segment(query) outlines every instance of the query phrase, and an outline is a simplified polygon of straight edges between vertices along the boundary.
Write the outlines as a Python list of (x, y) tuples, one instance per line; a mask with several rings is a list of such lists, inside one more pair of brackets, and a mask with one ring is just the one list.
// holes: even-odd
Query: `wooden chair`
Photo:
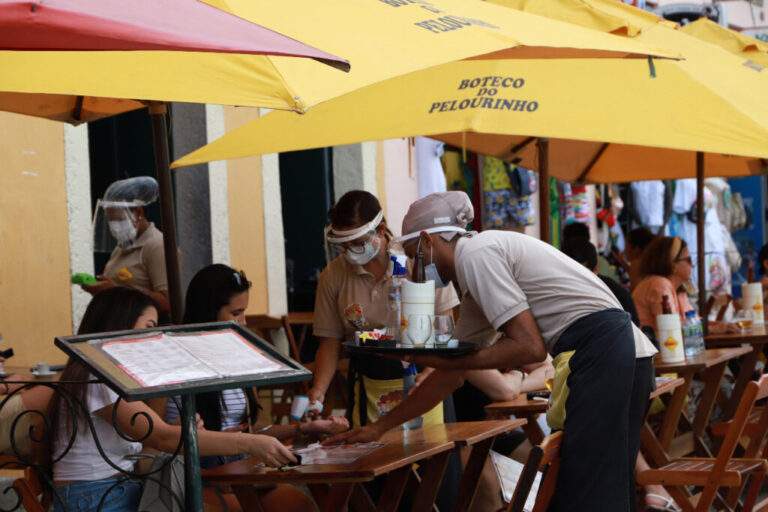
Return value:
[[(755, 402), (768, 397), (768, 375), (764, 375), (758, 380), (748, 384), (716, 457), (710, 458), (681, 458), (673, 460), (662, 467), (641, 472), (637, 476), (637, 482), (642, 485), (659, 484), (666, 488), (684, 512), (707, 512), (716, 500), (735, 504), (750, 475), (752, 478), (741, 510), (746, 511), (756, 510), (755, 505), (761, 485), (768, 470), (768, 461), (764, 458), (756, 458), (760, 444), (768, 429), (768, 413), (763, 413), (758, 424), (762, 431), (754, 429), (752, 439), (748, 446), (753, 449), (747, 452), (752, 457), (734, 458), (734, 452), (745, 432), (745, 428), (753, 411)], [(703, 488), (701, 492), (693, 496), (688, 493), (688, 486)], [(719, 488), (727, 488), (729, 494), (723, 499), (718, 493)]]
[(16, 479), (13, 484), (20, 494), (21, 503), (27, 512), (47, 512), (49, 508), (43, 501), (47, 501), (44, 493), (42, 484), (36, 472), (33, 468), (27, 467), (24, 471), (24, 477)]
[(710, 295), (705, 306), (704, 314), (708, 317), (713, 310), (717, 310), (716, 321), (722, 321), (730, 303), (732, 300), (732, 296), (728, 294), (719, 294), (717, 295)]
[(549, 505), (555, 486), (560, 463), (559, 453), (562, 442), (562, 432), (560, 431), (546, 437), (541, 444), (533, 447), (530, 452), (510, 502), (506, 508), (506, 512), (523, 512), (525, 503), (531, 490), (537, 471), (547, 468), (546, 472), (541, 481), (532, 512), (545, 512)]
[[(301, 351), (306, 335), (311, 332), (314, 316), (313, 312), (290, 312), (281, 318), (291, 350), (291, 357), (297, 361), (301, 362)], [(342, 408), (346, 410), (350, 404), (345, 379), (348, 374), (349, 358), (341, 358), (337, 363), (336, 371), (330, 383), (324, 404), (323, 416), (328, 417), (334, 409)], [(302, 363), (303, 366), (314, 373), (316, 369), (316, 363)], [(300, 329), (300, 334), (298, 340), (295, 336), (294, 329), (297, 325)], [(341, 396), (341, 403), (337, 403), (337, 396)]]

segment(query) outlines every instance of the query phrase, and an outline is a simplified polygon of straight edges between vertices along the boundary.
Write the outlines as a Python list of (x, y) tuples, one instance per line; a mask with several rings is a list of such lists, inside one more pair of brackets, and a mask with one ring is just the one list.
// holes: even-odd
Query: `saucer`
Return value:
[(38, 370), (34, 369), (32, 371), (31, 369), (31, 374), (35, 376), (36, 377), (45, 377), (52, 376), (56, 374), (57, 373), (53, 371), (43, 372), (39, 372)]

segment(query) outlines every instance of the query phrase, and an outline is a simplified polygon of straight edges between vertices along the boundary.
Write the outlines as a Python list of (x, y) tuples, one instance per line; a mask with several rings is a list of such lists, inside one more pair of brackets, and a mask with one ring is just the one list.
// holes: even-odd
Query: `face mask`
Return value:
[(357, 265), (364, 265), (371, 261), (378, 253), (380, 249), (378, 241), (378, 237), (368, 241), (364, 244), (362, 253), (353, 253), (352, 251), (348, 250), (344, 252), (344, 256), (349, 263)]
[[(425, 281), (435, 281), (435, 288), (442, 288), (448, 285), (442, 279), (433, 261), (433, 252), (431, 246), (430, 251), (430, 261), (432, 262), (424, 267), (425, 277)], [(417, 251), (420, 250), (420, 239), (419, 242), (419, 246)]]
[(131, 221), (127, 219), (123, 220), (115, 221), (109, 221), (108, 223), (110, 231), (117, 241), (119, 246), (123, 248), (128, 248), (136, 241), (137, 235), (137, 229)]

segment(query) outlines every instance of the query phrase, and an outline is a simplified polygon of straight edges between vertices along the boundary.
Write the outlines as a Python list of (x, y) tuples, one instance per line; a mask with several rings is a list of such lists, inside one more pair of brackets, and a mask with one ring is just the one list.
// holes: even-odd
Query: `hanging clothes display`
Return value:
[(499, 158), (484, 156), (483, 175), (484, 200), (483, 223), (483, 229), (512, 229), (517, 228), (535, 223), (535, 212), (530, 195), (536, 192), (535, 174), (528, 170), (506, 163)]
[(628, 213), (631, 220), (630, 230), (639, 227), (646, 227), (656, 234), (665, 226), (671, 214), (672, 190), (665, 182), (658, 180), (648, 180), (650, 181), (632, 182), (629, 188), (630, 195)]
[(436, 140), (424, 137), (415, 137), (415, 145), (418, 174), (418, 197), (422, 198), (433, 193), (440, 192), (445, 192), (447, 189), (447, 182), (446, 177), (440, 157), (444, 154), (444, 143)]
[[(717, 212), (717, 197), (706, 187), (704, 191), (705, 235), (705, 254), (704, 261), (706, 272), (706, 288), (708, 292), (717, 293), (729, 293), (725, 255), (725, 245)], [(692, 273), (692, 280), (698, 287), (698, 269), (699, 258), (697, 252), (696, 203), (696, 179), (683, 179), (675, 181), (675, 188), (672, 206), (673, 213), (668, 226), (670, 236), (679, 236), (686, 241), (695, 267)]]
[(725, 248), (726, 278), (726, 285), (728, 290), (731, 289), (733, 273), (738, 271), (742, 263), (741, 255), (731, 235), (730, 229), (733, 224), (731, 188), (726, 179), (722, 178), (709, 178), (705, 180), (705, 185), (709, 191), (713, 194), (716, 200), (716, 208), (721, 227), (721, 233)]

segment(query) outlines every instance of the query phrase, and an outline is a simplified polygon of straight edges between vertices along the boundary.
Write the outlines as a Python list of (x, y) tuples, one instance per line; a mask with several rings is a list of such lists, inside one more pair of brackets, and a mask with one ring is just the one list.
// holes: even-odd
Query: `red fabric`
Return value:
[(302, 56), (349, 64), (346, 61), (196, 0), (0, 0), (0, 50), (166, 50)]

